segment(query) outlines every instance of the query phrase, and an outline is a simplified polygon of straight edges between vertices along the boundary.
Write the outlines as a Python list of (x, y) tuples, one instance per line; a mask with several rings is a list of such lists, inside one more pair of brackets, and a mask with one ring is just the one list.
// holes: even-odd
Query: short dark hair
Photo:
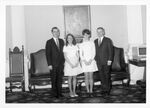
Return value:
[(89, 35), (90, 35), (89, 38), (91, 38), (91, 32), (89, 29), (85, 29), (82, 31), (82, 35), (86, 34), (85, 33)]
[(76, 41), (74, 36), (73, 35), (69, 33), (68, 35), (67, 33), (66, 40), (66, 46), (68, 46), (68, 38), (70, 35), (73, 39), (72, 44), (75, 45), (76, 45)]
[(102, 27), (98, 27), (97, 30), (99, 29), (103, 30), (103, 35), (105, 35), (105, 29)]
[(51, 30), (52, 33), (54, 29), (60, 30), (57, 28), (59, 27), (53, 27)]

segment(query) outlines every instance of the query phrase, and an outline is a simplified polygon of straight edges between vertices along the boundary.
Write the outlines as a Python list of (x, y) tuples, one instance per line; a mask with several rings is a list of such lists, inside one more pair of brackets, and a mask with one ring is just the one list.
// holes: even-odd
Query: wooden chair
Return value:
[(6, 78), (6, 83), (10, 83), (10, 86), (5, 88), (8, 88), (12, 93), (12, 89), (15, 88), (21, 88), (23, 92), (24, 90), (25, 92), (24, 81), (24, 48), (22, 45), (22, 51), (20, 51), (18, 47), (15, 47), (12, 52), (10, 48), (9, 49), (9, 77)]

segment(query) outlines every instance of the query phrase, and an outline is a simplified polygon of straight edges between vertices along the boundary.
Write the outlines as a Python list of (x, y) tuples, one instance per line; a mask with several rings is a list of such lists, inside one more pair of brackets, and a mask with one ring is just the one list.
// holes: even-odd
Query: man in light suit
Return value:
[(63, 40), (59, 38), (60, 34), (60, 32), (58, 28), (57, 27), (53, 27), (51, 31), (53, 36), (53, 37), (46, 42), (46, 55), (48, 66), (49, 69), (51, 74), (52, 88), (52, 92), (53, 96), (57, 98), (62, 97), (61, 88), (62, 90), (62, 79), (63, 75), (64, 61), (64, 57), (63, 52), (64, 42)]
[(96, 50), (96, 54), (95, 59), (98, 67), (99, 75), (101, 82), (102, 90), (102, 94), (107, 95), (109, 95), (111, 87), (110, 72), (110, 67), (112, 62), (113, 56), (113, 45), (111, 39), (107, 37), (105, 37), (105, 32), (104, 28), (100, 27), (97, 28), (97, 33), (98, 39), (97, 39), (94, 41)]

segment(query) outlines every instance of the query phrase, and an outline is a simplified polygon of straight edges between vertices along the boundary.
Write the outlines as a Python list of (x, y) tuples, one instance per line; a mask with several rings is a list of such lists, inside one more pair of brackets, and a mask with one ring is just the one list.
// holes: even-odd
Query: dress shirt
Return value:
[(59, 38), (57, 38), (53, 37), (54, 40), (58, 48), (59, 48)]

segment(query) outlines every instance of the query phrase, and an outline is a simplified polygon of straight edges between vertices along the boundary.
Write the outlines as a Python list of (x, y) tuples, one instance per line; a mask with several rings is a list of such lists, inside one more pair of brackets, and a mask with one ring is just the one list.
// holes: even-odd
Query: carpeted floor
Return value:
[(26, 92), (12, 92), (14, 93), (7, 92), (6, 95), (6, 103), (146, 103), (146, 89), (141, 87), (142, 86), (136, 85), (130, 85), (130, 87), (128, 87), (120, 85), (113, 85), (111, 92), (109, 96), (105, 96), (100, 93), (100, 86), (95, 86), (94, 89), (94, 97), (89, 97), (85, 90), (85, 87), (82, 87), (81, 91), (77, 90), (77, 94), (80, 96), (75, 98), (70, 98), (68, 92), (69, 94), (69, 92), (68, 88), (64, 88), (63, 90), (63, 94), (65, 96), (59, 99), (51, 97), (51, 90), (49, 89), (43, 89), (37, 90), (32, 93)]

